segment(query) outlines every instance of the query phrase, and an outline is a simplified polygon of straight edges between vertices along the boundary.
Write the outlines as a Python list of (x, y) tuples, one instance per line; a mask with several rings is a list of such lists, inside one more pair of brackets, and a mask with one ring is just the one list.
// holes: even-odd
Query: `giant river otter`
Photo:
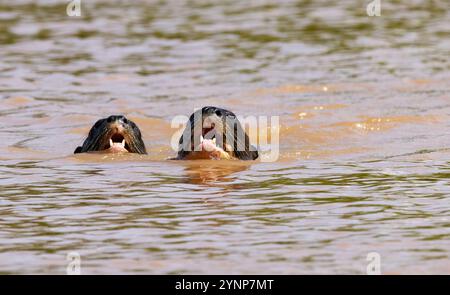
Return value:
[(206, 106), (192, 114), (182, 135), (179, 141), (179, 147), (177, 159), (227, 159), (236, 158), (242, 160), (254, 160), (258, 158), (258, 152), (254, 146), (250, 145), (248, 136), (233, 112), (221, 108), (210, 106)]
[(88, 136), (82, 146), (77, 147), (73, 153), (79, 153), (99, 151), (112, 152), (126, 152), (142, 154), (146, 154), (146, 149), (139, 129), (135, 123), (123, 116), (119, 115), (115, 115), (102, 119), (98, 120), (91, 129)]

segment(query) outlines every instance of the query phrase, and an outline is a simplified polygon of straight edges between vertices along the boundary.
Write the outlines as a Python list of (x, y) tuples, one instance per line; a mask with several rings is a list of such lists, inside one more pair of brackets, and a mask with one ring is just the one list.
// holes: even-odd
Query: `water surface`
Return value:
[[(306, 274), (366, 274), (368, 252), (380, 253), (382, 273), (450, 273), (450, 211), (449, 164), (450, 153), (449, 14), (447, 1), (382, 1), (382, 17), (367, 17), (365, 3), (358, 1), (82, 1), (82, 18), (68, 17), (64, 1), (0, 1), (0, 273), (66, 273), (66, 255), (73, 250), (81, 254), (83, 274), (176, 274)], [(229, 108), (239, 115), (280, 116), (280, 153), (278, 161), (246, 163), (223, 161), (166, 161), (176, 153), (169, 146), (175, 130), (170, 125), (173, 116), (187, 115), (205, 104)], [(112, 114), (126, 114), (141, 127), (149, 155), (71, 155), (81, 142), (96, 119)]]

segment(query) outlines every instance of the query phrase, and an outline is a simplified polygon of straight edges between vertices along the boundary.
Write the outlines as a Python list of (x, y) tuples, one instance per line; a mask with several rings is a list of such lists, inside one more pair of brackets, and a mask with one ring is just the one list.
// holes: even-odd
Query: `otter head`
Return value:
[(236, 158), (242, 160), (254, 160), (258, 158), (258, 152), (254, 146), (250, 145), (249, 138), (242, 127), (235, 114), (230, 111), (220, 108), (211, 106), (207, 106), (193, 113), (190, 117), (179, 143), (178, 159), (206, 159), (210, 158), (217, 159), (223, 159)]
[(98, 120), (91, 129), (88, 136), (82, 146), (77, 147), (74, 153), (80, 153), (97, 151), (116, 152), (126, 152), (142, 154), (146, 154), (146, 149), (139, 129), (135, 123), (123, 116), (119, 115), (115, 115), (102, 119)]

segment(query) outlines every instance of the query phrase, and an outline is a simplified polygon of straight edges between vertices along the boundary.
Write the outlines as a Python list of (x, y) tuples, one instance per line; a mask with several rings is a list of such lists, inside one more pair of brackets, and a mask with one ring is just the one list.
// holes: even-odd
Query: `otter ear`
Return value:
[(82, 152), (82, 148), (83, 147), (79, 146), (75, 149), (74, 154), (81, 153)]

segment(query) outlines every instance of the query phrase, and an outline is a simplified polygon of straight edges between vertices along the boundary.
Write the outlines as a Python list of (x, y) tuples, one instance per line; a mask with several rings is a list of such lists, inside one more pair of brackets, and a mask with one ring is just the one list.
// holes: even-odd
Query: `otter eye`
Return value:
[(215, 111), (215, 114), (220, 117), (222, 116), (222, 111), (218, 109)]
[(123, 121), (124, 124), (128, 124), (128, 119), (124, 117), (122, 121)]

